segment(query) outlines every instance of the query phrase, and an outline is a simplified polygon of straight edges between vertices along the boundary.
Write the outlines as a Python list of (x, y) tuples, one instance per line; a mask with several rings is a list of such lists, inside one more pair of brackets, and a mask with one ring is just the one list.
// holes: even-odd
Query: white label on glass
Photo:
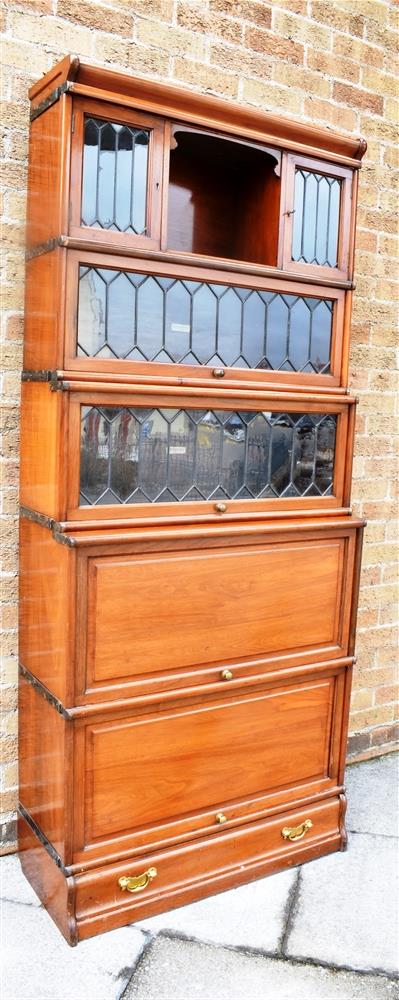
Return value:
[(169, 454), (173, 455), (176, 454), (186, 454), (186, 450), (187, 450), (185, 446), (170, 446), (169, 450)]
[(190, 324), (186, 324), (174, 323), (172, 321), (171, 326), (171, 330), (172, 332), (176, 332), (189, 333), (190, 331)]

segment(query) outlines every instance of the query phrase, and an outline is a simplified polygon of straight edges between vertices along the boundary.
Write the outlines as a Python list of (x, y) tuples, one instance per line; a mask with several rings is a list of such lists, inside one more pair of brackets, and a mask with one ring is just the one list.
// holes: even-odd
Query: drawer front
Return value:
[[(87, 632), (87, 645), (79, 644), (83, 693), (89, 695), (113, 686), (116, 692), (109, 697), (120, 695), (120, 686), (158, 679), (159, 683), (173, 672), (174, 687), (201, 682), (201, 669), (207, 680), (220, 678), (220, 666), (237, 661), (316, 651), (319, 660), (346, 654), (353, 570), (353, 539), (340, 536), (308, 541), (260, 542), (254, 545), (232, 545), (217, 549), (209, 547), (134, 555), (94, 556), (88, 560), (88, 571), (77, 603), (82, 617), (82, 637)], [(205, 675), (211, 666), (216, 667), (212, 679)], [(251, 672), (259, 673), (259, 666)]]
[[(338, 798), (331, 798), (318, 805), (282, 813), (265, 822), (249, 824), (233, 831), (215, 835), (177, 849), (149, 855), (142, 859), (95, 870), (76, 878), (76, 909), (80, 938), (89, 936), (99, 929), (103, 930), (160, 912), (216, 892), (338, 849), (343, 844), (340, 829), (341, 803)], [(140, 876), (144, 886), (131, 893), (119, 885), (119, 878)], [(287, 835), (299, 838), (294, 840), (286, 839)]]
[(80, 803), (85, 802), (85, 820), (80, 829), (77, 849), (109, 850), (106, 845), (126, 842), (129, 837), (138, 845), (161, 842), (184, 835), (201, 835), (201, 829), (216, 829), (221, 810), (227, 823), (245, 819), (270, 807), (270, 799), (277, 801), (286, 788), (295, 789), (290, 801), (308, 796), (315, 789), (325, 791), (336, 781), (345, 672), (280, 688), (259, 688), (251, 693), (197, 702), (133, 717), (95, 722), (81, 727), (77, 738), (76, 755), (79, 771), (84, 758), (84, 786), (78, 794), (76, 824), (79, 829)]

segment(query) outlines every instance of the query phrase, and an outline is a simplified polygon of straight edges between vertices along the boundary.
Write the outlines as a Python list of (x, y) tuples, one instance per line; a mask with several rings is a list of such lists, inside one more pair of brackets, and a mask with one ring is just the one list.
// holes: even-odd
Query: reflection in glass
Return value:
[(323, 414), (212, 411), (115, 407), (83, 407), (81, 437), (81, 504), (163, 502), (196, 499), (320, 496), (332, 494), (336, 428), (336, 416)]
[(87, 117), (85, 121), (82, 190), (82, 207), (81, 216), (83, 225), (91, 226), (139, 235), (146, 233), (146, 211), (149, 132), (131, 127)]
[(222, 424), (219, 419), (220, 414), (216, 415), (213, 411), (208, 411), (198, 419), (197, 430), (196, 469), (196, 486), (203, 498), (207, 498), (215, 494), (219, 483), (219, 473), (221, 462), (221, 453), (223, 438)]
[(295, 177), (294, 215), (292, 246), (292, 260), (333, 267), (337, 267), (338, 239), (341, 181), (337, 178), (303, 170), (296, 170)]
[(81, 480), (85, 485), (85, 495), (87, 503), (96, 503), (107, 489), (109, 483), (111, 468), (109, 448), (109, 440), (110, 422), (105, 413), (96, 408), (82, 407), (81, 456)]
[(81, 266), (79, 284), (78, 329), (78, 355), (93, 357), (105, 356), (132, 360), (244, 368), (325, 373), (330, 372), (330, 349), (332, 326), (333, 301), (329, 300), (213, 284), (201, 283), (150, 275)]

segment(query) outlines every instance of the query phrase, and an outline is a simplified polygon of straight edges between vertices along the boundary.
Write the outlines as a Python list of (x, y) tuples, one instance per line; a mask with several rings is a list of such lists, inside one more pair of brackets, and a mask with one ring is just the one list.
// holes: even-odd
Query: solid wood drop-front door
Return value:
[(344, 847), (344, 768), (363, 522), (352, 517), (350, 497), (355, 405), (347, 381), (357, 179), (364, 142), (209, 98), (95, 69), (67, 58), (30, 90), (32, 113), (29, 178), (27, 283), (21, 453), (21, 746), (20, 843), (23, 868), (69, 943)]

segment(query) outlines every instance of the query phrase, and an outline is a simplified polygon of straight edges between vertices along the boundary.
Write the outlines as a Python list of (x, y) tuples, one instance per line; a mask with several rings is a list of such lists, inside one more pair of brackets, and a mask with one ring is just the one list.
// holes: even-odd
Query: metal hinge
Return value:
[(24, 370), (21, 375), (22, 382), (44, 382), (48, 383), (51, 391), (68, 391), (70, 387), (70, 383), (65, 381), (60, 378), (57, 371), (53, 370)]
[(63, 380), (59, 377), (57, 372), (51, 372), (51, 377), (49, 381), (50, 387), (50, 391), (54, 392), (59, 391), (68, 391), (70, 388), (70, 383)]
[(75, 547), (75, 540), (74, 538), (63, 533), (60, 529), (60, 523), (54, 519), (31, 509), (21, 505), (20, 508), (20, 515), (24, 518), (50, 530), (51, 530), (54, 540), (68, 547)]
[(39, 244), (27, 250), (25, 254), (25, 259), (28, 261), (36, 257), (45, 253), (50, 252), (55, 249), (60, 245), (60, 240), (58, 237), (54, 237), (41, 244)]
[(46, 98), (30, 111), (30, 121), (32, 122), (50, 107), (59, 100), (62, 95), (63, 94), (73, 90), (73, 81), (66, 81), (49, 94)]
[(21, 377), (21, 382), (49, 382), (53, 374), (50, 370), (23, 370)]
[(75, 547), (75, 541), (72, 537), (67, 535), (60, 531), (59, 531), (54, 527), (52, 531), (52, 535), (55, 541), (68, 547), (71, 548)]
[(47, 516), (22, 505), (20, 507), (20, 515), (25, 518), (44, 527), (48, 528), (52, 531), (56, 523), (58, 527), (58, 522), (55, 522), (54, 519)]

